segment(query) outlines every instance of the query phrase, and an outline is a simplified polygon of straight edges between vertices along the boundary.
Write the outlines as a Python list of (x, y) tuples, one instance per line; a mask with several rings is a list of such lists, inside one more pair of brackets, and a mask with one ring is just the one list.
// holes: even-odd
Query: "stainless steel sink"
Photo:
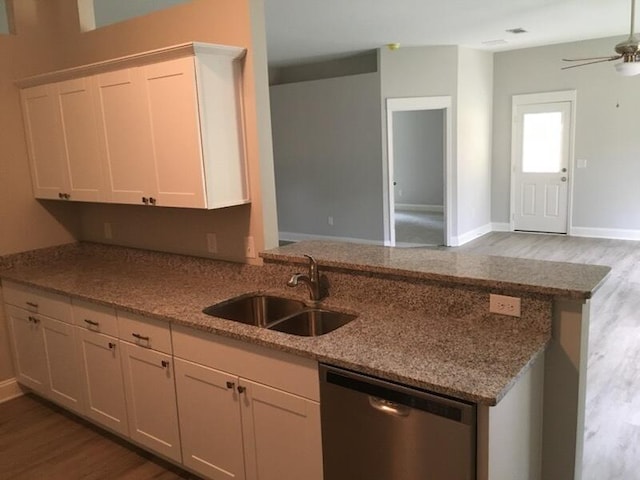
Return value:
[(301, 311), (305, 308), (305, 304), (301, 301), (274, 296), (258, 294), (247, 294), (208, 307), (203, 310), (203, 313), (214, 316), (247, 324), (263, 327), (267, 327), (272, 323), (292, 315)]
[(330, 332), (348, 323), (357, 317), (357, 315), (344, 313), (323, 308), (309, 307), (302, 301), (262, 294), (245, 294), (205, 308), (203, 313), (217, 317), (299, 336), (319, 336)]
[(287, 318), (268, 327), (269, 329), (300, 336), (318, 336), (323, 335), (349, 323), (357, 317), (357, 315), (323, 309), (308, 309)]

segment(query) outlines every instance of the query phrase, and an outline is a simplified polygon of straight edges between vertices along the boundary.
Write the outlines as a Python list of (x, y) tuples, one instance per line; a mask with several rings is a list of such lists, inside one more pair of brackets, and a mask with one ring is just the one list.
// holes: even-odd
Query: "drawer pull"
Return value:
[(238, 386), (237, 389), (238, 393), (241, 394), (245, 392), (246, 391), (246, 387), (242, 386)]
[(30, 307), (38, 309), (36, 308), (38, 308), (38, 304), (36, 303), (27, 301), (26, 304), (26, 305)]
[(91, 326), (97, 327), (99, 326), (99, 322), (88, 319), (84, 319), (84, 322)]
[(161, 364), (163, 368), (168, 368), (169, 366), (169, 362), (165, 360), (163, 360), (162, 359)]
[(228, 381), (227, 380), (226, 385), (228, 389), (233, 389), (235, 385), (235, 383), (233, 382)]
[(28, 317), (29, 322), (31, 322), (35, 324), (39, 323), (40, 321), (37, 317), (29, 316)]
[(108, 345), (109, 349), (111, 350), (115, 349), (116, 345), (115, 343), (111, 342), (109, 342)]
[(140, 340), (147, 341), (147, 342), (151, 339), (147, 336), (144, 336), (140, 334), (136, 333), (132, 333), (132, 336), (137, 339)]

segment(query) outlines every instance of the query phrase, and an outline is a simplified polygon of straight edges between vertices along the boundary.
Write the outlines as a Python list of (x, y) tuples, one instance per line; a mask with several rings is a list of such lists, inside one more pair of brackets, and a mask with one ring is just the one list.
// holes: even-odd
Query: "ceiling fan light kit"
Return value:
[(618, 43), (615, 47), (616, 56), (575, 59), (562, 59), (570, 62), (580, 61), (587, 62), (579, 64), (567, 66), (562, 68), (563, 70), (598, 63), (613, 61), (622, 59), (621, 63), (615, 64), (616, 71), (623, 76), (634, 76), (640, 74), (640, 41), (636, 36), (634, 31), (635, 9), (635, 4), (636, 0), (631, 0), (631, 18), (630, 35), (625, 41)]

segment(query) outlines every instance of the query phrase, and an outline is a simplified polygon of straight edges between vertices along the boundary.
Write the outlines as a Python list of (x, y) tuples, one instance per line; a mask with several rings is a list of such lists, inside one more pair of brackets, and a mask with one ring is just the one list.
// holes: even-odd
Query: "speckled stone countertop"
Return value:
[(304, 254), (312, 255), (325, 266), (390, 275), (397, 275), (426, 280), (497, 289), (505, 289), (578, 299), (590, 298), (612, 269), (607, 266), (578, 264), (491, 256), (475, 255), (435, 249), (413, 248), (393, 248), (371, 245), (324, 241), (303, 241), (260, 253), (266, 261), (305, 262)]
[[(349, 324), (321, 337), (300, 337), (209, 316), (200, 311), (205, 307), (246, 292), (271, 292), (299, 299), (307, 294), (303, 289), (285, 289), (285, 282), (294, 269), (291, 265), (267, 265), (259, 267), (139, 250), (82, 243), (0, 258), (0, 277), (43, 289), (137, 313), (348, 368), (394, 381), (485, 405), (495, 405), (544, 350), (550, 338), (549, 328), (533, 328), (525, 322), (515, 322), (510, 318), (488, 314), (470, 313), (463, 309), (422, 312), (384, 302), (364, 302), (357, 299), (328, 297), (326, 305), (339, 310), (359, 313), (358, 318)], [(533, 302), (550, 317), (550, 300), (533, 298)], [(343, 273), (333, 272), (337, 284)]]

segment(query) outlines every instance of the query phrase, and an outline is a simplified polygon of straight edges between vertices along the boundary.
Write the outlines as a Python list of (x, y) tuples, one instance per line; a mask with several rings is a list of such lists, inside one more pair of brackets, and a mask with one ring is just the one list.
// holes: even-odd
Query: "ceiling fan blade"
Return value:
[(621, 56), (616, 56), (614, 57), (605, 57), (601, 59), (584, 63), (562, 67), (561, 70), (564, 70), (579, 67), (588, 65), (593, 64), (600, 63), (617, 60), (623, 57)]
[(621, 58), (621, 56), (608, 56), (604, 57), (593, 57), (589, 58), (569, 59), (563, 58), (562, 61), (569, 62), (583, 61), (587, 61), (598, 60), (605, 61), (613, 60)]

